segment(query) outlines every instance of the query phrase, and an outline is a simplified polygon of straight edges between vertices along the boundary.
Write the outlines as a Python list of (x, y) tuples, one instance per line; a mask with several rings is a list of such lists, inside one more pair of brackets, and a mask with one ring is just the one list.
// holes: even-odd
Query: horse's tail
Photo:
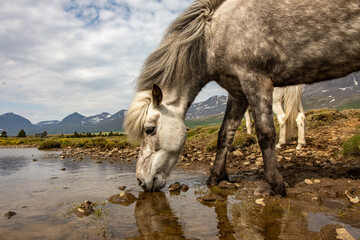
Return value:
[(284, 95), (283, 100), (284, 98), (284, 108), (286, 123), (286, 140), (290, 140), (290, 138), (294, 135), (296, 122), (297, 115), (299, 110), (299, 106), (302, 100), (302, 85), (297, 85), (293, 86), (289, 86), (285, 88)]

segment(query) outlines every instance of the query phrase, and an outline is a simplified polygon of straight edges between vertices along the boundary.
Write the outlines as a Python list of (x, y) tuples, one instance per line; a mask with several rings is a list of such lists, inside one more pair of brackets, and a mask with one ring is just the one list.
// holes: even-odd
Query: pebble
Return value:
[(59, 170), (64, 171), (65, 171), (65, 168), (62, 168)]
[(305, 179), (304, 182), (309, 185), (313, 184), (313, 181), (309, 179)]
[(87, 216), (93, 213), (94, 211), (93, 207), (96, 205), (90, 201), (86, 200), (85, 202), (80, 205), (80, 207), (76, 208), (74, 211), (75, 215), (79, 216), (77, 217), (82, 217)]
[(184, 192), (187, 192), (189, 188), (186, 184), (182, 184), (181, 186), (181, 190)]
[(267, 205), (266, 204), (264, 201), (264, 198), (259, 198), (261, 199), (256, 199), (255, 202), (255, 204), (263, 206)]
[(222, 201), (224, 201), (223, 197), (222, 197), (219, 195), (214, 193), (210, 193), (206, 195), (197, 199), (201, 200), (199, 201), (206, 202)]
[(121, 205), (128, 206), (135, 202), (137, 199), (133, 194), (126, 192), (121, 192), (123, 193), (113, 195), (108, 198), (108, 201), (115, 204), (119, 204)]
[(176, 182), (172, 184), (169, 186), (169, 191), (176, 191), (180, 190), (181, 186), (179, 182)]
[(123, 191), (124, 190), (126, 189), (126, 186), (119, 186), (118, 189)]

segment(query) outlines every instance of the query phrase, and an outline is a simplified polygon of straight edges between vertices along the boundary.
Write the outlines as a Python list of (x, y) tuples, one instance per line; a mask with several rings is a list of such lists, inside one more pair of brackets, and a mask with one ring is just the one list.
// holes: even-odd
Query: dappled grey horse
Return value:
[(218, 138), (218, 150), (207, 184), (216, 184), (228, 177), (225, 166), (227, 152), (242, 117), (248, 106), (252, 108), (258, 140), (264, 161), (264, 178), (271, 187), (274, 194), (286, 195), (283, 177), (279, 170), (275, 150), (275, 131), (272, 113), (272, 97), (273, 87), (301, 84), (308, 84), (344, 76), (360, 69), (360, 0), (321, 1), (307, 0), (300, 1), (290, 0), (195, 0), (167, 29), (159, 46), (146, 60), (137, 81), (136, 93), (128, 111), (124, 123), (124, 128), (130, 137), (142, 139), (136, 169), (136, 176), (141, 187), (146, 191), (157, 191), (165, 186), (166, 179), (182, 151), (186, 138), (185, 115), (188, 108), (202, 88), (210, 81), (215, 81), (229, 92), (229, 100), (224, 119)]

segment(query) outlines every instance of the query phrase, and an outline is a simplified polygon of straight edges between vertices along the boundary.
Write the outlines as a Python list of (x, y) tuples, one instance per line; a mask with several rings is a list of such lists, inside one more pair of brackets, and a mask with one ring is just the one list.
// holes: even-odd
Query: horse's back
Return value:
[(293, 0), (270, 0), (266, 1), (248, 0), (226, 0), (219, 8), (214, 15), (207, 32), (209, 56), (209, 69), (214, 72), (221, 71), (217, 74), (234, 74), (234, 69), (266, 75), (271, 78), (275, 86), (281, 86), (316, 82), (343, 76), (360, 69), (360, 0), (334, 1), (327, 0), (323, 1), (305, 0), (301, 1)]

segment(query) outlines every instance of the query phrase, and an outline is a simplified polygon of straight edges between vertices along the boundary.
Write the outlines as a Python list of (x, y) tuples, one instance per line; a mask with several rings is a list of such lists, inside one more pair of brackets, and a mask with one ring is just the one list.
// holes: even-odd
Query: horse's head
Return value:
[[(140, 136), (141, 142), (140, 150), (136, 168), (136, 175), (139, 185), (146, 191), (157, 191), (164, 187), (166, 183), (166, 179), (177, 160), (180, 154), (185, 142), (187, 134), (183, 116), (183, 111), (179, 111), (179, 107), (172, 104), (168, 104), (163, 99), (163, 95), (161, 89), (155, 84), (146, 104), (141, 107), (142, 114), (137, 110), (132, 109), (132, 106), (140, 105), (133, 101), (133, 103), (127, 114), (124, 126), (128, 133), (135, 132)], [(138, 122), (136, 124), (133, 120)], [(136, 118), (143, 118), (141, 119), (135, 119)]]

